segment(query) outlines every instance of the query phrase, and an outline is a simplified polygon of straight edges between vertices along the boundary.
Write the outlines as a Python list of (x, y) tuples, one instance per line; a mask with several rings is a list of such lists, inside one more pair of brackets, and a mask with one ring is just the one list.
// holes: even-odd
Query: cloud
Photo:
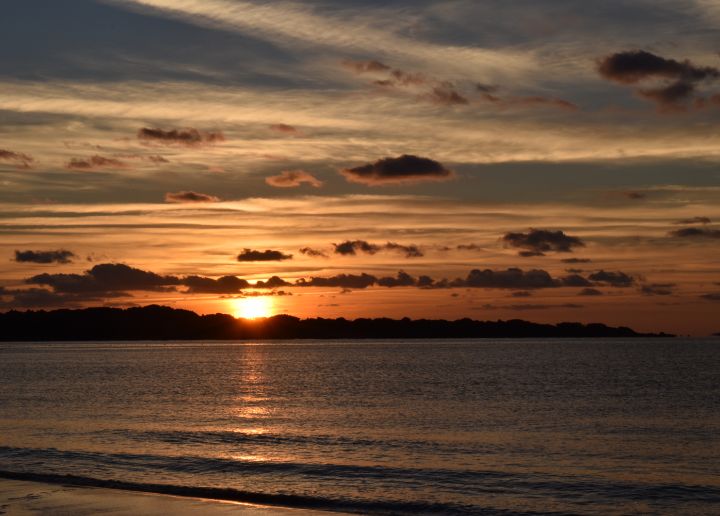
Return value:
[(415, 245), (404, 245), (393, 242), (388, 242), (383, 245), (373, 244), (363, 240), (356, 240), (352, 241), (348, 240), (338, 244), (333, 244), (335, 254), (346, 255), (355, 255), (360, 252), (373, 255), (383, 250), (394, 251), (398, 251), (404, 254), (408, 258), (420, 257), (424, 256), (421, 250)]
[(277, 276), (272, 276), (265, 281), (257, 281), (253, 287), (261, 289), (273, 289), (281, 287), (291, 286), (292, 284), (284, 280)]
[(647, 198), (647, 194), (643, 193), (644, 192), (630, 191), (626, 191), (628, 192), (623, 192), (622, 195), (629, 199), (634, 200), (641, 200)]
[(300, 132), (294, 126), (282, 123), (274, 124), (269, 126), (270, 129), (276, 132), (288, 134), (297, 134)]
[(532, 292), (528, 291), (519, 291), (511, 293), (511, 297), (520, 298), (524, 298), (533, 296)]
[(720, 239), (720, 229), (714, 229), (694, 227), (688, 227), (671, 231), (667, 234), (672, 237), (683, 238), (712, 239)]
[(385, 277), (377, 279), (377, 284), (382, 287), (392, 288), (395, 287), (405, 287), (414, 286), (418, 283), (413, 277), (403, 271), (399, 271), (396, 277)]
[(585, 307), (579, 304), (571, 303), (565, 303), (563, 304), (552, 305), (550, 304), (522, 304), (508, 305), (500, 308), (508, 309), (516, 311), (537, 310), (541, 310), (559, 308), (564, 308), (577, 309)]
[(394, 251), (398, 251), (404, 254), (406, 258), (421, 257), (425, 254), (415, 245), (403, 245), (392, 242), (387, 242), (383, 247), (387, 250)]
[[(457, 251), (458, 250), (465, 251), (481, 251), (486, 250), (482, 246), (472, 243), (474, 244), (461, 244), (456, 246)], [(449, 248), (445, 249), (443, 250), (449, 250)]]
[(30, 168), (30, 164), (35, 160), (31, 156), (26, 154), (2, 149), (0, 149), (0, 161), (6, 161), (14, 163), (18, 167), (22, 169)]
[(602, 292), (596, 289), (592, 288), (584, 288), (577, 294), (580, 296), (602, 296), (603, 294)]
[(673, 289), (677, 286), (673, 283), (664, 283), (662, 284), (645, 284), (640, 286), (640, 292), (644, 295), (650, 296), (659, 295), (663, 296), (670, 295), (674, 293)]
[(335, 253), (342, 255), (356, 255), (358, 251), (368, 254), (375, 254), (381, 250), (381, 247), (363, 240), (356, 240), (352, 241), (345, 241), (339, 244), (333, 244)]
[(499, 86), (491, 86), (483, 84), (477, 84), (476, 89), (481, 95), (481, 99), (497, 106), (505, 108), (522, 107), (541, 107), (548, 106), (573, 111), (578, 110), (578, 106), (573, 103), (566, 100), (553, 97), (547, 97), (538, 95), (524, 96), (516, 96), (502, 97), (498, 95), (500, 89)]
[(431, 181), (445, 181), (453, 178), (454, 174), (438, 162), (431, 159), (410, 155), (403, 155), (396, 158), (385, 158), (366, 165), (340, 170), (348, 181), (373, 186), (382, 185), (415, 183)]
[(528, 233), (518, 233), (510, 232), (505, 234), (502, 239), (506, 246), (525, 250), (518, 253), (521, 256), (544, 256), (546, 252), (572, 252), (574, 248), (586, 246), (580, 238), (567, 235), (562, 231), (555, 231), (530, 229)]
[(304, 247), (299, 250), (300, 253), (310, 257), (328, 258), (328, 254), (325, 251), (308, 247)]
[(220, 131), (212, 132), (201, 131), (194, 128), (165, 130), (157, 128), (149, 128), (145, 127), (138, 130), (137, 136), (139, 140), (149, 142), (166, 145), (173, 145), (196, 146), (221, 142), (225, 140), (224, 134)]
[(686, 225), (699, 224), (706, 225), (712, 222), (710, 218), (702, 216), (696, 216), (690, 218), (682, 219), (673, 223), (679, 225)]
[(640, 96), (654, 102), (662, 109), (676, 109), (682, 107), (684, 102), (693, 98), (696, 94), (697, 84), (703, 81), (715, 80), (720, 78), (720, 72), (717, 68), (698, 66), (688, 60), (679, 61), (662, 57), (643, 50), (633, 50), (611, 54), (598, 61), (597, 69), (600, 75), (609, 80), (626, 85), (635, 85), (651, 80), (666, 80), (662, 86), (637, 88), (636, 93)]
[(233, 276), (223, 276), (217, 279), (198, 276), (188, 276), (181, 281), (188, 287), (187, 293), (210, 293), (223, 294), (236, 293), (243, 289), (250, 288), (249, 281)]
[(169, 192), (165, 194), (164, 201), (170, 203), (211, 203), (221, 201), (218, 197), (207, 194), (190, 191), (181, 191), (177, 192)]
[(443, 105), (465, 105), (469, 103), (468, 99), (456, 91), (453, 85), (449, 83), (443, 84), (445, 85), (435, 87), (430, 91), (429, 98), (434, 102)]
[(244, 262), (280, 261), (292, 259), (293, 255), (291, 254), (285, 254), (277, 250), (266, 250), (262, 251), (245, 248), (237, 257), (237, 261)]
[(109, 158), (97, 155), (95, 155), (88, 158), (80, 159), (82, 158), (72, 158), (66, 165), (66, 169), (77, 170), (93, 170), (107, 168), (124, 168), (128, 165), (120, 160), (113, 158)]
[(635, 283), (635, 281), (633, 277), (623, 272), (613, 272), (601, 270), (591, 274), (587, 277), (591, 280), (602, 284), (606, 284), (615, 287), (628, 287)]
[(560, 260), (564, 263), (571, 264), (592, 263), (592, 260), (588, 258), (567, 258)]
[(66, 307), (78, 307), (85, 303), (92, 301), (103, 301), (109, 297), (122, 297), (128, 295), (124, 293), (102, 294), (81, 293), (83, 294), (71, 294), (59, 293), (40, 288), (35, 288), (12, 290), (7, 290), (0, 287), (0, 297), (11, 296), (11, 300), (7, 301), (0, 300), (0, 307), (5, 307), (14, 309), (23, 308)]
[(268, 177), (264, 180), (268, 185), (281, 188), (291, 188), (300, 186), (303, 182), (319, 189), (324, 183), (311, 174), (303, 170), (292, 170), (290, 171), (284, 171), (278, 175)]
[(302, 278), (294, 284), (299, 287), (335, 287), (353, 289), (365, 289), (377, 283), (377, 277), (364, 273), (359, 275), (347, 274), (342, 274), (330, 277), (312, 277), (308, 280)]
[(492, 270), (488, 269), (480, 270), (476, 269), (471, 271), (465, 279), (464, 282), (456, 283), (457, 286), (463, 286), (477, 288), (517, 289), (529, 289), (550, 288), (559, 287), (559, 282), (551, 277), (547, 271), (535, 269), (526, 271), (516, 268), (510, 268), (506, 270)]
[(173, 276), (165, 276), (131, 267), (124, 264), (109, 264), (99, 264), (82, 274), (42, 274), (34, 276), (25, 280), (27, 284), (45, 285), (53, 288), (55, 292), (68, 293), (111, 292), (116, 291), (147, 290), (166, 291), (169, 287), (182, 284), (180, 278)]
[(562, 286), (573, 287), (588, 287), (592, 285), (590, 281), (577, 273), (573, 273), (560, 279)]
[(706, 300), (711, 301), (720, 301), (720, 292), (716, 292), (712, 293), (708, 293), (700, 295), (699, 297)]
[(374, 60), (357, 60), (345, 59), (340, 63), (346, 68), (358, 74), (367, 73), (372, 73), (385, 72), (391, 70), (391, 67), (381, 62)]
[(70, 263), (76, 256), (72, 251), (62, 250), (44, 251), (35, 251), (29, 250), (23, 251), (15, 250), (15, 262), (30, 263), (47, 264), (54, 263), (65, 264)]

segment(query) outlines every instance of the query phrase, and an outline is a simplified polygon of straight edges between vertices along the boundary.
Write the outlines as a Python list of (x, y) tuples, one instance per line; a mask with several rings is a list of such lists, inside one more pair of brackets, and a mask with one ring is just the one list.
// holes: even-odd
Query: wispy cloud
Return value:
[[(126, 0), (117, 3), (131, 7), (142, 7), (202, 25), (245, 33), (286, 46), (324, 47), (334, 50), (369, 55), (386, 55), (389, 51), (397, 58), (432, 64), (434, 67), (466, 74), (473, 70), (486, 76), (504, 77), (515, 76), (534, 68), (535, 64), (532, 53), (440, 44), (406, 37), (395, 32), (389, 20), (393, 17), (386, 9), (373, 18), (350, 9), (332, 14), (321, 14), (307, 6), (286, 2), (258, 3), (243, 1), (213, 0)], [(395, 16), (403, 16), (398, 11)]]

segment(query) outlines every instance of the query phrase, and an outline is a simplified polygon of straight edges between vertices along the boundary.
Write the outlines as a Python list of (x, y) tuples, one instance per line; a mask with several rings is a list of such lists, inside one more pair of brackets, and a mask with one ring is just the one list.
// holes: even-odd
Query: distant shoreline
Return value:
[(115, 341), (164, 340), (232, 340), (359, 339), (524, 338), (611, 338), (676, 337), (666, 333), (640, 333), (626, 327), (612, 327), (599, 323), (586, 324), (571, 322), (552, 324), (535, 323), (517, 319), (504, 321), (479, 321), (466, 318), (452, 321), (439, 319), (392, 319), (384, 318), (347, 320), (343, 318), (333, 319), (301, 319), (285, 314), (262, 319), (238, 319), (226, 314), (199, 315), (191, 311), (155, 305), (125, 309), (104, 307), (72, 310), (65, 309), (50, 311), (10, 311), (0, 314), (0, 341), (77, 341), (100, 340)]

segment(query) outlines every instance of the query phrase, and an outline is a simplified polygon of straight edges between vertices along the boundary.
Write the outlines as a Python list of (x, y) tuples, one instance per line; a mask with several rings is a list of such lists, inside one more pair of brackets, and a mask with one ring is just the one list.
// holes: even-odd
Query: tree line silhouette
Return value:
[(192, 311), (155, 305), (125, 309), (104, 307), (71, 310), (65, 309), (50, 311), (10, 311), (0, 314), (0, 340), (9, 341), (144, 340), (295, 339), (407, 339), (430, 338), (585, 338), (589, 337), (620, 338), (651, 336), (671, 336), (666, 334), (640, 334), (627, 327), (611, 327), (599, 323), (587, 324), (566, 322), (555, 324), (540, 324), (522, 320), (492, 321), (479, 321), (466, 318), (452, 321), (448, 320), (369, 318), (350, 320), (344, 318), (330, 319), (321, 318), (301, 319), (286, 314), (260, 319), (238, 319), (226, 314), (199, 315)]

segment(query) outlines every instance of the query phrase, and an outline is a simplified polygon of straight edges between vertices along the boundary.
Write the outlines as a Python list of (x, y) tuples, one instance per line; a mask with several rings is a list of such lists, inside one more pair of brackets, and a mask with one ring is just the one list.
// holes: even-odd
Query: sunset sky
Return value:
[(3, 310), (157, 304), (250, 317), (286, 313), (302, 317), (414, 317), (600, 322), (643, 330), (702, 335), (720, 331), (720, 0), (350, 0), (290, 2), (223, 0), (4, 0), (0, 28), (0, 261), (0, 304)]

